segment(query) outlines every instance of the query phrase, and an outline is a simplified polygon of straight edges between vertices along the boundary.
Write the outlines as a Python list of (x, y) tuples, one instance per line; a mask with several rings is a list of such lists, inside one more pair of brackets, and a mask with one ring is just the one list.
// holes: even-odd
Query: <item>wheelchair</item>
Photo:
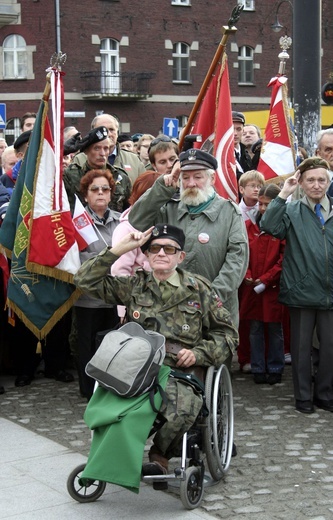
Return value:
[[(167, 489), (167, 482), (174, 482), (175, 486), (179, 485), (180, 498), (184, 507), (189, 510), (198, 507), (202, 502), (205, 488), (219, 482), (225, 475), (229, 468), (233, 447), (233, 433), (234, 427), (232, 386), (229, 371), (225, 365), (221, 365), (218, 369), (212, 366), (208, 368), (205, 381), (205, 404), (191, 429), (183, 435), (180, 463), (174, 467), (173, 473), (165, 475), (142, 476), (141, 481), (153, 483), (155, 489)], [(70, 496), (75, 500), (81, 503), (96, 501), (104, 493), (106, 482), (98, 480), (86, 480), (83, 486), (80, 482), (80, 477), (86, 465), (82, 463), (70, 473), (67, 482), (67, 489)], [(205, 464), (208, 466), (209, 474), (207, 474)]]

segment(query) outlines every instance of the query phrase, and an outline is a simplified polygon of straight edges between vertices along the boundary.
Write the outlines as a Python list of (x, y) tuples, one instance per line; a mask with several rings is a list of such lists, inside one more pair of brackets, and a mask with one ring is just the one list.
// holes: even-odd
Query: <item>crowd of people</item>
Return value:
[[(96, 334), (126, 321), (136, 321), (149, 328), (148, 312), (152, 305), (160, 307), (160, 318), (166, 338), (180, 345), (175, 360), (190, 359), (189, 366), (207, 364), (199, 351), (188, 353), (187, 337), (196, 337), (198, 324), (206, 348), (218, 343), (211, 329), (212, 317), (206, 322), (205, 313), (223, 307), (226, 313), (221, 322), (224, 350), (223, 361), (229, 368), (236, 346), (240, 371), (251, 373), (256, 384), (280, 384), (285, 362), (291, 359), (296, 409), (303, 413), (312, 413), (315, 406), (333, 412), (333, 336), (329, 331), (333, 319), (332, 262), (333, 235), (331, 230), (333, 182), (333, 127), (319, 132), (316, 149), (308, 158), (305, 149), (301, 150), (303, 160), (294, 175), (279, 185), (271, 183), (257, 170), (262, 142), (260, 130), (255, 124), (246, 124), (243, 113), (232, 111), (236, 168), (239, 190), (239, 205), (218, 195), (214, 187), (217, 164), (215, 157), (200, 149), (192, 148), (179, 152), (177, 141), (165, 135), (119, 133), (119, 122), (113, 115), (104, 113), (93, 118), (90, 132), (83, 134), (75, 127), (67, 127), (64, 132), (63, 178), (72, 213), (77, 195), (89, 214), (100, 238), (80, 253), (83, 266), (75, 280), (84, 293), (51, 336), (61, 337), (60, 343), (47, 336), (43, 349), (44, 374), (67, 384), (75, 379), (68, 368), (76, 367), (81, 395), (89, 400), (93, 392), (93, 382), (85, 373), (85, 366), (96, 350)], [(33, 334), (14, 316), (14, 327), (7, 324), (7, 314), (2, 312), (2, 370), (9, 369), (16, 375), (16, 386), (30, 385), (42, 360), (36, 355)], [(11, 147), (0, 137), (0, 223), (4, 218), (28, 145), (36, 115), (29, 112), (22, 117), (21, 132)], [(88, 281), (80, 276), (94, 265), (95, 259), (110, 266), (103, 275), (109, 284), (111, 273), (114, 283), (107, 296), (103, 293), (102, 280)], [(185, 283), (208, 296), (207, 312), (203, 307), (203, 297), (189, 293), (180, 302), (173, 295), (184, 292)], [(156, 448), (151, 460), (166, 468), (165, 451)], [(160, 289), (160, 270), (168, 272), (166, 288)], [(172, 321), (163, 314), (168, 307), (177, 313)], [(132, 248), (125, 248), (126, 239)], [(6, 283), (1, 276), (2, 290)], [(183, 318), (178, 325), (179, 312)], [(178, 262), (185, 271), (178, 270)]]

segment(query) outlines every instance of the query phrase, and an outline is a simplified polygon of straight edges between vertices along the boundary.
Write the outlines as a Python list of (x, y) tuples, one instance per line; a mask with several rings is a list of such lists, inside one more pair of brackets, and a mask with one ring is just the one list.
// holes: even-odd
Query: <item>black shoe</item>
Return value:
[(264, 373), (256, 373), (252, 376), (254, 377), (254, 382), (257, 384), (266, 384), (267, 382), (266, 374)]
[[(142, 476), (167, 475), (167, 469), (157, 462), (147, 462), (149, 463), (144, 463), (142, 467)], [(167, 490), (168, 488), (168, 481), (164, 481), (160, 480), (162, 481), (153, 481), (153, 489), (156, 490)]]
[(5, 388), (2, 386), (0, 386), (0, 395), (4, 394), (5, 392)]
[(59, 372), (53, 373), (45, 372), (45, 377), (47, 378), (54, 379), (57, 381), (63, 382), (66, 383), (73, 382), (74, 380), (74, 376), (70, 373), (64, 370), (60, 370)]
[(315, 406), (321, 409), (328, 411), (333, 412), (333, 400), (324, 400), (316, 398), (314, 398), (314, 402)]
[(268, 373), (268, 378), (267, 380), (270, 385), (273, 385), (281, 383), (282, 375), (279, 373), (270, 373), (269, 375)]
[(15, 386), (18, 387), (23, 387), (31, 384), (33, 377), (31, 376), (26, 375), (17, 376), (17, 377), (15, 381)]
[(302, 413), (309, 414), (313, 413), (314, 411), (314, 409), (312, 401), (308, 400), (309, 401), (296, 400), (296, 410)]

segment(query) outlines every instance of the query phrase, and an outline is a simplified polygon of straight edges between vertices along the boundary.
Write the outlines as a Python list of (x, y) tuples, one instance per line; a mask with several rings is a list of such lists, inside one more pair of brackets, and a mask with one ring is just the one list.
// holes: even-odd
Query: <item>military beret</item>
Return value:
[(19, 149), (21, 146), (29, 141), (32, 130), (28, 130), (20, 134), (18, 138), (15, 140), (14, 145), (13, 144), (15, 150), (19, 150)]
[(183, 230), (175, 226), (167, 224), (157, 224), (153, 229), (150, 237), (148, 241), (143, 245), (141, 247), (142, 252), (146, 251), (153, 240), (160, 238), (168, 238), (177, 242), (182, 250), (183, 250), (185, 242), (185, 236)]
[(122, 133), (123, 134), (119, 134), (117, 141), (118, 143), (122, 143), (128, 141), (132, 141), (133, 143), (133, 139), (132, 136), (128, 134)]
[(297, 169), (299, 170), (301, 174), (308, 170), (320, 168), (325, 168), (323, 169), (329, 170), (330, 169), (329, 165), (327, 161), (317, 156), (313, 157), (310, 157), (306, 159), (299, 165)]
[(245, 122), (245, 117), (243, 113), (235, 111), (232, 111), (232, 121), (237, 122), (241, 122), (244, 126)]
[(138, 141), (143, 134), (141, 133), (136, 133), (131, 136), (134, 143)]
[(91, 130), (85, 137), (81, 140), (79, 150), (82, 152), (88, 148), (90, 146), (96, 143), (104, 140), (108, 138), (108, 131), (104, 126), (100, 126)]
[(199, 149), (192, 148), (183, 152), (179, 155), (180, 165), (180, 169), (183, 170), (211, 169), (216, 170), (218, 165), (217, 161), (214, 156), (209, 153)]

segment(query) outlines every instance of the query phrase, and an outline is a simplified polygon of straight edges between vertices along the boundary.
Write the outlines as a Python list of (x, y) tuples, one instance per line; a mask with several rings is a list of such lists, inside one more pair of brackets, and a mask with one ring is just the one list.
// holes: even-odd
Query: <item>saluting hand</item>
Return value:
[(294, 175), (288, 178), (285, 182), (281, 191), (278, 196), (281, 198), (286, 199), (296, 190), (301, 174), (299, 170), (297, 170)]
[(180, 163), (178, 159), (177, 159), (173, 165), (172, 170), (170, 174), (164, 175), (164, 178), (165, 186), (172, 186), (175, 188), (177, 188), (180, 175), (181, 172), (180, 167)]
[(147, 230), (143, 232), (137, 231), (133, 231), (126, 235), (114, 246), (109, 250), (114, 254), (118, 256), (142, 246), (146, 242), (147, 242), (151, 235), (152, 229), (153, 231), (154, 225)]

